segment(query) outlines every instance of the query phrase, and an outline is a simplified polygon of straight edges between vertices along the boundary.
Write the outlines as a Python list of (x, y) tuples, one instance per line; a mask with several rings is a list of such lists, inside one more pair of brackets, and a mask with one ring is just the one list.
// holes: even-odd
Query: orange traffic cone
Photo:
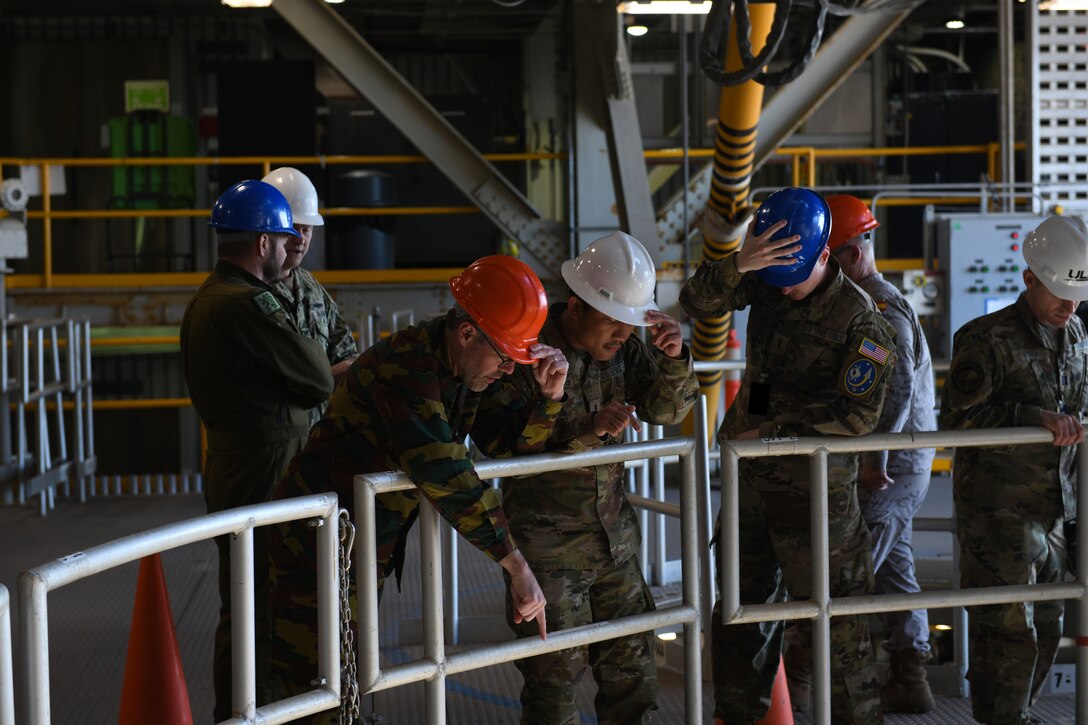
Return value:
[(152, 722), (161, 725), (194, 725), (160, 556), (156, 554), (141, 560), (137, 584), (118, 725), (145, 725)]
[(784, 662), (780, 659), (780, 664), (772, 687), (770, 707), (765, 717), (758, 721), (755, 725), (794, 725), (794, 720), (788, 688)]

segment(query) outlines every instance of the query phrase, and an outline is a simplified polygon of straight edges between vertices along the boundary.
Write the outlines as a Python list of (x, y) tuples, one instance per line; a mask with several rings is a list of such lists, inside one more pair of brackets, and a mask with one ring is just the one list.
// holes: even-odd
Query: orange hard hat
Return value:
[(527, 264), (515, 258), (503, 255), (492, 255), (477, 260), (449, 281), (449, 285), (454, 298), (480, 328), (504, 354), (518, 363), (529, 364), (532, 360), (527, 349), (534, 344), (547, 316), (548, 304), (544, 288), (538, 277)]
[(878, 227), (879, 223), (872, 214), (867, 206), (859, 198), (846, 194), (827, 195), (826, 200), (831, 212), (832, 227), (828, 243), (830, 250), (834, 251), (858, 235)]

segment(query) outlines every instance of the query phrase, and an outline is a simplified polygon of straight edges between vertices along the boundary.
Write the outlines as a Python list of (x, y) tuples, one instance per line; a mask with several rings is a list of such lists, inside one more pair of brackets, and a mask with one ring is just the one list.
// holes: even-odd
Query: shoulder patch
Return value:
[(858, 359), (848, 368), (844, 377), (844, 386), (851, 395), (860, 396), (868, 392), (876, 382), (877, 377), (874, 363), (866, 359)]
[(967, 393), (971, 393), (979, 389), (983, 382), (983, 371), (978, 365), (972, 362), (967, 362), (958, 365), (952, 375), (952, 382), (955, 387), (962, 392)]
[(280, 303), (272, 293), (268, 291), (264, 291), (253, 297), (253, 301), (262, 312), (266, 315), (270, 315), (282, 310)]
[(858, 352), (868, 358), (882, 365), (886, 365), (890, 350), (887, 348), (883, 347), (871, 339), (866, 337), (859, 347)]
[(888, 307), (887, 301), (883, 300), (877, 300), (876, 303), (877, 308), (882, 314), (886, 312)]

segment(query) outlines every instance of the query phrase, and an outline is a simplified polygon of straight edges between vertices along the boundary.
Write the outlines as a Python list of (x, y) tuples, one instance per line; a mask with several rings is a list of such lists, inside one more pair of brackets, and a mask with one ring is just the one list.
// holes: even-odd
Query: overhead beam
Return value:
[(321, 0), (276, 0), (272, 6), (295, 30), (361, 94), (367, 99), (506, 234), (535, 259), (529, 261), (539, 273), (554, 277), (565, 256), (566, 242), (558, 235), (556, 223), (544, 219), (523, 195), (502, 175), (329, 5)]

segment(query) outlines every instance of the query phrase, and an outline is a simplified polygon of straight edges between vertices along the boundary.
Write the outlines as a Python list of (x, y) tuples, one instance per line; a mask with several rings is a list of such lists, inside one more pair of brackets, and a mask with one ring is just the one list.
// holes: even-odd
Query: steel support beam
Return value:
[(272, 7), (332, 66), (388, 119), (506, 234), (518, 243), (532, 259), (526, 259), (543, 275), (556, 278), (559, 265), (566, 257), (566, 243), (561, 229), (553, 222), (544, 219), (522, 194), (506, 179), (330, 6), (320, 0), (276, 0)]

